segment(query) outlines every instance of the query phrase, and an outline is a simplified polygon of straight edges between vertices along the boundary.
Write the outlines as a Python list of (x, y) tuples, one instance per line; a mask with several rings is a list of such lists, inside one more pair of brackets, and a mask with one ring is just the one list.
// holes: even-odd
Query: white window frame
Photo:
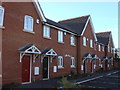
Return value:
[(75, 39), (74, 35), (71, 35), (70, 40), (71, 45), (75, 45)]
[(93, 48), (93, 41), (94, 40), (90, 39), (90, 47)]
[[(33, 27), (34, 21), (33, 17), (26, 15), (25, 14), (24, 21), (24, 31), (33, 32)], [(31, 20), (31, 28), (29, 25), (29, 23), (30, 25), (29, 20)]]
[(4, 17), (4, 9), (1, 5), (0, 7), (0, 11), (2, 11), (2, 13), (0, 13), (0, 27), (3, 27)]
[(58, 68), (63, 68), (63, 56), (58, 56)]
[(105, 49), (103, 45), (102, 48), (103, 53), (105, 50), (103, 49)]
[(63, 43), (64, 42), (63, 39), (63, 31), (58, 31), (58, 42)]
[(86, 37), (83, 37), (83, 46), (84, 46), (88, 45), (86, 44), (87, 42)]
[(101, 45), (99, 43), (98, 47), (98, 51), (101, 51)]
[(43, 27), (43, 37), (48, 38), (50, 38), (50, 27), (45, 25)]
[(74, 68), (75, 66), (75, 58), (73, 57), (70, 58), (71, 62), (70, 60), (71, 63), (70, 64), (71, 68)]

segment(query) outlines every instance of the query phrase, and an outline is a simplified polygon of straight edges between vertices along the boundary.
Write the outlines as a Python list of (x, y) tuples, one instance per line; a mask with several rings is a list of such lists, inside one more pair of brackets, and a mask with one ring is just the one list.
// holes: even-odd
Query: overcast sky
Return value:
[(40, 2), (42, 9), (46, 17), (53, 20), (53, 21), (57, 21), (67, 19), (81, 16), (88, 15), (90, 14), (92, 19), (93, 24), (95, 31), (95, 32), (99, 32), (112, 31), (113, 40), (114, 40), (115, 47), (118, 47), (118, 2)]

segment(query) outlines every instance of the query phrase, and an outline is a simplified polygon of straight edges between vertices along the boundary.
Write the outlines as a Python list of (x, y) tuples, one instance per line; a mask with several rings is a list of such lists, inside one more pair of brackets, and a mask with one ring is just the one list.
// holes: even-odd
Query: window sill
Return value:
[(58, 66), (58, 69), (64, 69), (64, 67), (60, 66)]
[(52, 38), (43, 36), (43, 38), (51, 40), (50, 39)]
[(58, 40), (58, 43), (63, 44), (65, 43), (63, 42), (59, 42)]
[(75, 68), (75, 66), (71, 66), (71, 68)]
[(4, 26), (0, 26), (0, 29), (5, 29), (5, 27)]
[(23, 32), (27, 32), (33, 34), (35, 34), (35, 32), (30, 31), (23, 29)]
[(77, 45), (74, 44), (72, 44), (70, 45), (75, 47)]

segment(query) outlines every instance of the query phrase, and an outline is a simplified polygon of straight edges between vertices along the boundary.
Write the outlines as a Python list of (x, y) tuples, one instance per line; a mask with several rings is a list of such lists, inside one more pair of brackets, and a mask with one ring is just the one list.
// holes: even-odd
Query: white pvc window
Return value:
[(4, 8), (0, 6), (0, 27), (4, 26), (3, 25), (4, 17)]
[(71, 57), (71, 68), (74, 67), (75, 67), (75, 61), (74, 57)]
[(86, 37), (83, 37), (83, 46), (86, 46)]
[(58, 68), (63, 68), (63, 57), (62, 56), (58, 56)]
[(50, 38), (50, 27), (44, 25), (44, 29), (43, 33), (44, 37)]
[(98, 45), (98, 51), (101, 51), (101, 47), (102, 46)]
[(90, 47), (93, 48), (93, 41), (94, 40), (90, 39)]
[(73, 35), (69, 38), (71, 39), (70, 42), (71, 40), (71, 45), (75, 45), (75, 37)]
[(32, 17), (31, 16), (27, 16), (27, 14), (24, 18), (24, 30), (31, 32), (33, 32), (33, 21), (34, 21)]
[(104, 53), (104, 46), (102, 46), (102, 50)]
[(63, 42), (63, 32), (62, 31), (58, 31), (58, 42)]

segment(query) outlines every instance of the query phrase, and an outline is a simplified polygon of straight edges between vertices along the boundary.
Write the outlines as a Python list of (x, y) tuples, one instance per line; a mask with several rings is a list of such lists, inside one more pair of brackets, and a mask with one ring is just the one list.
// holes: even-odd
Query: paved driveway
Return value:
[(118, 71), (116, 72), (108, 73), (104, 75), (99, 76), (94, 78), (88, 79), (80, 82), (79, 81), (77, 85), (81, 87), (82, 86), (85, 88), (95, 88), (100, 89), (115, 90), (120, 90), (120, 71)]

